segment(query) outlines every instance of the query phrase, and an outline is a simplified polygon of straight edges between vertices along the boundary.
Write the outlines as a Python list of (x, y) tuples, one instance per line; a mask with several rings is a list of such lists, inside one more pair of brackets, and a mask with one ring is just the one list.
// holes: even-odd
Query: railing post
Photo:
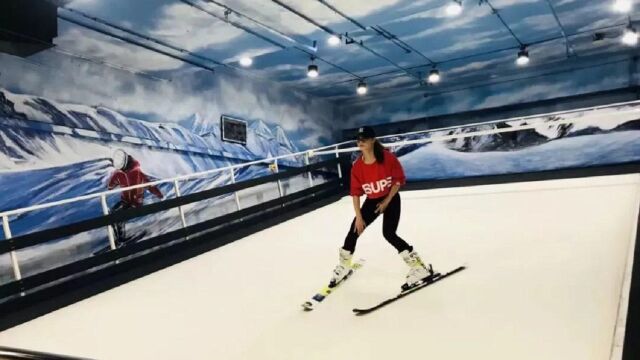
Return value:
[[(281, 180), (278, 179), (277, 181), (279, 193), (280, 197), (283, 197), (283, 189)], [(279, 173), (278, 159), (275, 159), (274, 162), (275, 168), (275, 172), (278, 173)]]
[[(235, 201), (237, 206), (237, 211), (241, 210), (241, 208), (239, 196), (237, 191), (234, 192)], [(231, 183), (234, 184), (235, 184), (236, 180), (235, 179), (235, 169), (233, 168), (230, 169), (231, 177)]]
[[(338, 175), (341, 180), (342, 178), (342, 171), (340, 162), (339, 161), (337, 165)], [(336, 145), (335, 149), (336, 151), (336, 158), (340, 159), (339, 158), (339, 146)]]
[[(19, 262), (15, 251), (11, 251), (10, 254), (14, 275), (15, 280), (22, 280), (21, 270), (20, 272)], [(13, 237), (10, 229), (8, 216), (4, 215), (2, 218), (3, 229), (5, 237), (5, 240), (9, 240)]]
[[(314, 186), (313, 183), (312, 173), (313, 172), (309, 171), (306, 173), (308, 174), (309, 182), (309, 187), (313, 187)], [(305, 164), (307, 167), (310, 163), (309, 157), (309, 153), (305, 153)]]
[[(184, 210), (182, 206), (178, 206), (179, 213), (180, 215), (183, 228), (186, 228), (187, 226)], [(174, 186), (176, 195), (176, 199), (177, 198), (181, 196), (178, 180), (174, 180)]]
[[(112, 225), (108, 225), (107, 227), (108, 233), (108, 238), (110, 245), (111, 250), (115, 250), (116, 249), (115, 236), (114, 231)], [(105, 216), (109, 215), (109, 210), (106, 199), (106, 195), (102, 193), (101, 198), (101, 204), (103, 212), (104, 217)]]

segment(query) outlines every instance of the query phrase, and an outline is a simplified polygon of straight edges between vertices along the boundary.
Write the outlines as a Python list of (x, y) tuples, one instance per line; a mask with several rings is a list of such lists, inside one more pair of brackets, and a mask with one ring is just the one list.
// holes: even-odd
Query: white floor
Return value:
[(640, 177), (636, 175), (409, 192), (403, 192), (403, 213), (399, 233), (441, 271), (466, 263), (469, 269), (364, 317), (353, 316), (351, 308), (372, 305), (397, 291), (405, 273), (405, 265), (381, 235), (381, 221), (371, 226), (359, 242), (356, 256), (366, 258), (366, 265), (313, 312), (304, 313), (299, 306), (328, 280), (353, 212), (348, 198), (247, 238), (1, 333), (0, 345), (103, 359), (350, 359), (547, 359), (610, 359), (627, 261), (638, 210)]

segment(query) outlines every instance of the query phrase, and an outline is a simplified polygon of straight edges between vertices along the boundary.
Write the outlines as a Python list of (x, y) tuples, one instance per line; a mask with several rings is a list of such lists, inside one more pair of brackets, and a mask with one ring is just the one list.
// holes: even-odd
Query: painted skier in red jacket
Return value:
[[(112, 174), (108, 183), (109, 190), (119, 187), (124, 188), (149, 182), (148, 177), (141, 171), (140, 163), (131, 156), (120, 150), (116, 150), (113, 157), (113, 164), (116, 169)], [(163, 195), (157, 186), (149, 186), (123, 191), (121, 194), (121, 198), (111, 209), (112, 213), (117, 211), (134, 207), (139, 207), (143, 205), (144, 195), (145, 190), (149, 190), (153, 194), (160, 199), (163, 199)], [(127, 240), (126, 233), (125, 222), (114, 224), (114, 230), (117, 244), (122, 244)]]
[[(411, 245), (398, 236), (396, 232), (399, 223), (401, 206), (399, 191), (400, 187), (405, 184), (405, 177), (403, 169), (397, 157), (385, 149), (381, 143), (376, 139), (374, 130), (369, 127), (361, 127), (358, 132), (357, 139), (357, 144), (362, 154), (352, 165), (351, 176), (350, 193), (352, 197), (355, 216), (343, 245), (339, 252), (339, 263), (336, 267), (330, 283), (337, 284), (352, 272), (351, 261), (358, 238), (369, 224), (373, 222), (379, 215), (383, 213), (383, 236), (398, 252), (410, 269), (402, 288), (406, 290), (416, 285), (433, 274), (432, 265), (425, 265)], [(363, 194), (367, 196), (365, 203), (360, 208), (360, 198)]]

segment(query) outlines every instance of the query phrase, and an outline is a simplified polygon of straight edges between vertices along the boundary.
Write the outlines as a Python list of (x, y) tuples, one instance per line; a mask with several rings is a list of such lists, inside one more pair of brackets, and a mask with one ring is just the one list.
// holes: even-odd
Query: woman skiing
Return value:
[[(336, 285), (346, 278), (352, 271), (351, 261), (356, 245), (357, 240), (367, 226), (373, 222), (379, 215), (383, 213), (383, 234), (385, 238), (398, 252), (410, 269), (402, 288), (406, 290), (418, 284), (423, 280), (433, 275), (433, 270), (430, 264), (425, 265), (411, 245), (406, 242), (396, 234), (401, 212), (401, 201), (398, 192), (401, 186), (405, 184), (405, 177), (403, 169), (396, 156), (386, 150), (380, 142), (376, 139), (374, 130), (370, 127), (361, 127), (358, 131), (356, 141), (362, 155), (352, 165), (351, 176), (350, 193), (352, 197), (355, 216), (344, 242), (343, 246), (339, 251), (339, 263), (334, 270), (330, 284)], [(366, 194), (367, 199), (360, 208), (360, 197)]]

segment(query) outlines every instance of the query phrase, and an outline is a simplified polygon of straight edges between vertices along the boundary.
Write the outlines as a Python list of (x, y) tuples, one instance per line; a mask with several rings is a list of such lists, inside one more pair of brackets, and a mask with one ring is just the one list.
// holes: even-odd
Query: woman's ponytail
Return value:
[(376, 162), (382, 164), (384, 161), (384, 150), (385, 150), (384, 146), (380, 143), (378, 139), (376, 139), (373, 146), (374, 155), (376, 159)]

